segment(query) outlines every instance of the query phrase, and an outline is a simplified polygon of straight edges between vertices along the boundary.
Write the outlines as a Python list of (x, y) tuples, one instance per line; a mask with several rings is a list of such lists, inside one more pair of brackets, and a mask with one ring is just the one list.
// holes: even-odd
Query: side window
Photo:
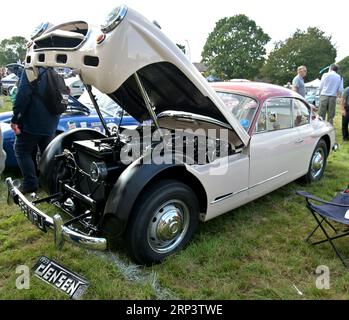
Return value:
[(255, 132), (259, 133), (260, 132), (265, 132), (267, 130), (266, 123), (266, 106), (265, 103), (261, 110), (260, 115), (259, 115), (257, 123), (256, 122)]
[(301, 101), (297, 99), (294, 99), (293, 109), (293, 113), (294, 125), (296, 127), (304, 125), (309, 123), (310, 121), (310, 112), (306, 105)]
[(275, 98), (266, 101), (266, 125), (267, 131), (272, 131), (286, 129), (293, 127), (292, 106), (292, 98)]

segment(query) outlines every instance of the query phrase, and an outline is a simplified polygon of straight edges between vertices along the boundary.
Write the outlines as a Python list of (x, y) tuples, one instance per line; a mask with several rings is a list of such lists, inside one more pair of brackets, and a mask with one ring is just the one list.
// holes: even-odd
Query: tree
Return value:
[(26, 53), (26, 46), (27, 40), (23, 37), (19, 36), (15, 36), (8, 39), (5, 39), (0, 42), (0, 65), (3, 66), (10, 63), (14, 63), (18, 61), (24, 61)]
[(342, 76), (343, 76), (344, 82), (344, 87), (345, 87), (349, 86), (349, 56), (346, 57), (338, 63), (339, 67), (339, 71)]
[(280, 41), (275, 44), (275, 48), (271, 51), (266, 62), (261, 71), (262, 76), (277, 84), (284, 84), (288, 82), (291, 82), (297, 71), (297, 66), (306, 65), (308, 72), (307, 79), (311, 81), (318, 77), (320, 70), (334, 62), (337, 54), (337, 50), (332, 43), (330, 36), (326, 36), (324, 32), (315, 27), (310, 27), (305, 31), (297, 30), (292, 36), (284, 41)]
[(230, 17), (226, 17), (218, 21), (214, 29), (209, 35), (202, 53), (203, 61), (208, 67), (209, 71), (212, 75), (217, 76), (222, 79), (243, 78), (251, 79), (258, 75), (260, 69), (264, 62), (264, 56), (266, 53), (265, 46), (270, 40), (269, 35), (263, 32), (262, 28), (256, 25), (255, 21), (249, 19), (246, 15), (241, 14)]

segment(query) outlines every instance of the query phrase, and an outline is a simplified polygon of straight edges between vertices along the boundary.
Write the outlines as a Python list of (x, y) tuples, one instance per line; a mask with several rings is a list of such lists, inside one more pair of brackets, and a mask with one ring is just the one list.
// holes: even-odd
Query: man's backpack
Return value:
[[(55, 115), (59, 115), (65, 112), (68, 106), (68, 101), (70, 90), (66, 85), (64, 80), (53, 68), (48, 68), (47, 70), (40, 74), (36, 84), (36, 92), (39, 97), (43, 103), (49, 111), (51, 113)], [(46, 73), (47, 83), (45, 91), (43, 95), (39, 93), (38, 85), (44, 73)]]

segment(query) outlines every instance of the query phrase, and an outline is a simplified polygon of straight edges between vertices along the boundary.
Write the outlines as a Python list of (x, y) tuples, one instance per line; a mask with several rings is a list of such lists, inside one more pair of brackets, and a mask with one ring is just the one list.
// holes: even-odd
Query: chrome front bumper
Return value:
[(107, 247), (107, 241), (105, 238), (93, 237), (86, 235), (81, 232), (72, 229), (68, 226), (64, 225), (62, 218), (58, 213), (52, 218), (40, 210), (23, 195), (14, 184), (12, 178), (7, 178), (6, 182), (8, 189), (8, 203), (10, 204), (11, 200), (15, 202), (19, 206), (21, 210), (28, 219), (43, 232), (47, 232), (47, 229), (52, 229), (54, 233), (54, 240), (56, 248), (59, 249), (63, 247), (64, 241), (93, 250), (105, 250)]

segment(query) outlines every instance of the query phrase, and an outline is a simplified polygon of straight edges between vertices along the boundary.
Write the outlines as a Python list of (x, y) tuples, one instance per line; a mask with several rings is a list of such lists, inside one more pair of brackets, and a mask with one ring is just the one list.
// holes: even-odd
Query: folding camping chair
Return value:
[[(311, 243), (311, 245), (316, 245), (324, 243), (329, 242), (344, 266), (348, 268), (348, 265), (343, 257), (338, 250), (333, 241), (334, 240), (344, 237), (349, 235), (349, 229), (346, 231), (340, 232), (332, 225), (330, 221), (335, 221), (335, 222), (349, 226), (349, 218), (344, 218), (348, 210), (349, 212), (349, 186), (346, 190), (337, 194), (330, 202), (326, 201), (314, 196), (308, 192), (300, 191), (296, 191), (297, 194), (306, 198), (306, 205), (312, 214), (317, 223), (317, 225), (313, 231), (309, 234), (305, 241), (308, 242), (317, 230), (320, 228), (323, 232), (327, 239)], [(328, 233), (324, 227), (324, 222), (334, 231), (336, 235), (331, 237)], [(314, 203), (319, 203), (317, 205)], [(349, 216), (348, 212), (347, 217)]]

